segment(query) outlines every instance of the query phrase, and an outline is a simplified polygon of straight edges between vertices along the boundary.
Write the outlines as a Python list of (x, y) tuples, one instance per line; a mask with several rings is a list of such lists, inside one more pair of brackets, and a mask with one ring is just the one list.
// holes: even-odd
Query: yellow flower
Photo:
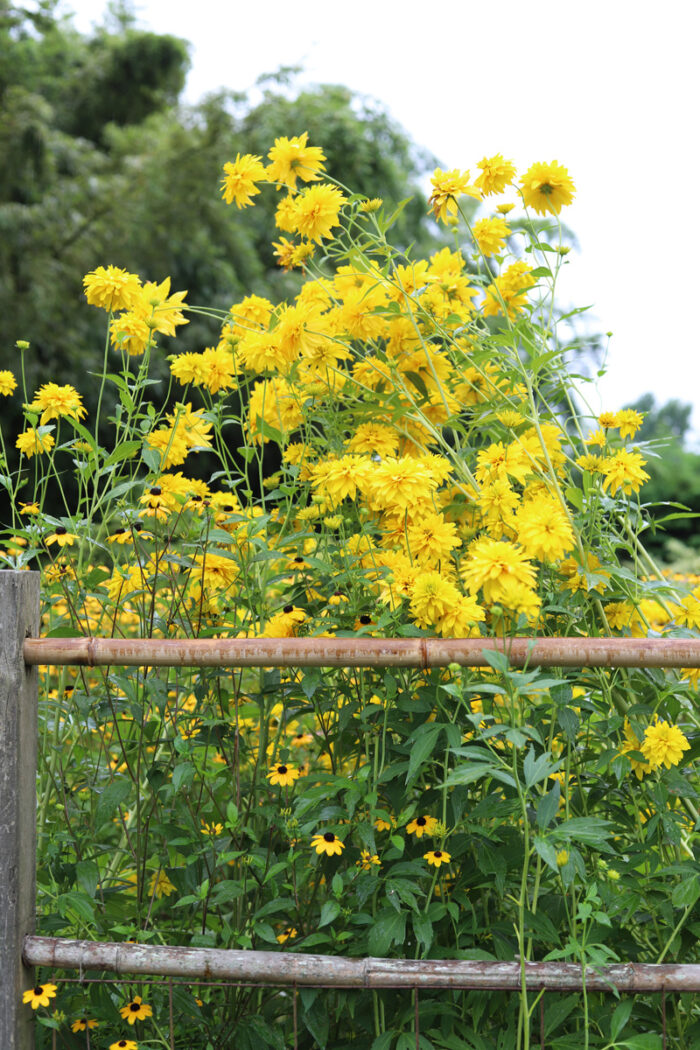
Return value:
[(223, 832), (224, 828), (223, 824), (218, 822), (214, 823), (208, 823), (202, 820), (201, 827), (202, 834), (214, 837), (219, 835)]
[(297, 199), (294, 212), (296, 232), (309, 241), (319, 242), (324, 238), (331, 237), (331, 229), (339, 224), (339, 211), (347, 200), (339, 189), (326, 183), (303, 190)]
[(26, 407), (29, 411), (41, 413), (39, 422), (42, 426), (50, 420), (66, 417), (79, 420), (86, 415), (87, 411), (82, 404), (82, 397), (73, 386), (69, 385), (60, 386), (52, 382), (42, 385), (34, 396), (34, 400)]
[(575, 186), (566, 168), (555, 160), (549, 163), (535, 163), (530, 167), (521, 180), (522, 195), (526, 207), (531, 207), (539, 214), (559, 214), (562, 207), (570, 204), (575, 194)]
[(603, 476), (603, 488), (609, 490), (612, 495), (620, 490), (627, 495), (638, 491), (644, 481), (649, 480), (649, 474), (642, 469), (647, 462), (639, 453), (623, 448), (601, 462), (599, 469)]
[(40, 510), (38, 502), (32, 502), (30, 503), (20, 503), (20, 514), (27, 515), (35, 515), (39, 514)]
[(47, 982), (47, 984), (39, 985), (24, 992), (23, 999), (23, 1004), (30, 1004), (32, 1009), (35, 1010), (42, 1006), (48, 1007), (50, 1003), (50, 998), (55, 998), (58, 986)]
[(557, 561), (574, 547), (575, 539), (570, 523), (559, 501), (552, 498), (533, 499), (521, 505), (515, 516), (515, 525), (518, 540), (528, 556), (543, 561)]
[(536, 283), (531, 275), (531, 268), (524, 261), (518, 261), (507, 268), (493, 283), (488, 285), (485, 292), (486, 296), (482, 309), (485, 316), (493, 316), (505, 310), (508, 316), (512, 317), (523, 310), (527, 304), (526, 292)]
[(379, 210), (383, 204), (383, 200), (380, 198), (373, 198), (371, 199), (366, 199), (360, 203), (359, 207), (361, 212), (366, 213), (371, 213)]
[(286, 787), (294, 785), (295, 780), (299, 778), (300, 772), (292, 765), (283, 763), (274, 766), (266, 776), (270, 781), (271, 785), (278, 785)]
[(224, 163), (224, 169), (225, 177), (222, 181), (222, 197), (228, 205), (234, 202), (239, 209), (253, 203), (252, 197), (261, 192), (255, 183), (266, 180), (266, 171), (261, 157), (248, 154), (243, 155), (237, 154), (235, 161)]
[(642, 779), (644, 775), (650, 772), (652, 768), (651, 764), (642, 762), (638, 759), (631, 757), (631, 753), (642, 753), (642, 743), (637, 737), (629, 721), (625, 719), (624, 730), (625, 740), (620, 749), (619, 755), (626, 755), (634, 773), (638, 780)]
[(681, 762), (683, 755), (683, 751), (689, 750), (690, 745), (682, 730), (677, 726), (657, 719), (655, 724), (646, 729), (640, 750), (653, 769), (659, 768), (664, 765), (668, 768)]
[(463, 564), (462, 575), (465, 583), (472, 593), (482, 588), (484, 598), (488, 603), (502, 602), (510, 607), (509, 598), (509, 584), (516, 583), (527, 589), (535, 585), (535, 570), (523, 551), (508, 542), (482, 537), (470, 546), (468, 557)]
[(12, 372), (8, 370), (0, 370), (0, 395), (7, 396), (11, 394), (17, 387), (17, 382)]
[(495, 217), (481, 219), (473, 224), (472, 232), (480, 250), (485, 256), (491, 256), (501, 252), (505, 245), (505, 238), (510, 234), (510, 229), (504, 219)]
[(123, 1019), (132, 1025), (138, 1020), (142, 1020), (152, 1016), (152, 1009), (150, 1005), (143, 1003), (141, 997), (136, 996), (128, 1004), (120, 1009), (120, 1013)]
[(381, 863), (377, 854), (372, 854), (368, 849), (362, 849), (360, 857), (356, 862), (356, 866), (366, 871), (371, 871), (373, 866), (380, 866)]
[(138, 1050), (138, 1046), (136, 1042), (132, 1040), (122, 1039), (109, 1045), (109, 1050)]
[(83, 278), (83, 284), (88, 304), (110, 311), (128, 309), (141, 284), (140, 278), (136, 275), (113, 265), (105, 267), (98, 267)]
[(516, 169), (513, 162), (505, 159), (500, 153), (490, 157), (485, 157), (476, 164), (481, 173), (475, 180), (475, 186), (486, 196), (502, 192), (505, 187), (511, 183), (516, 173)]
[(440, 168), (436, 168), (431, 180), (433, 189), (428, 201), (436, 219), (446, 222), (448, 218), (456, 216), (458, 211), (456, 197), (464, 195), (468, 195), (478, 200), (481, 200), (481, 191), (475, 186), (470, 184), (470, 175), (469, 171), (460, 172), (459, 169), (453, 169), (444, 173)]
[(164, 871), (161, 869), (152, 875), (149, 884), (149, 894), (159, 899), (165, 896), (169, 896), (176, 891), (176, 887), (173, 885)]
[(89, 1029), (95, 1029), (98, 1025), (98, 1021), (92, 1018), (82, 1017), (73, 1022), (70, 1029), (75, 1033)]
[(276, 935), (276, 939), (278, 943), (283, 944), (289, 939), (294, 939), (298, 934), (298, 930), (294, 927), (286, 927), (280, 934)]
[(71, 546), (78, 540), (78, 535), (69, 533), (64, 526), (59, 525), (55, 527), (55, 532), (45, 538), (45, 543), (47, 547), (57, 543), (58, 547)]
[(377, 831), (387, 831), (392, 830), (393, 824), (381, 818), (377, 818), (374, 823), (374, 826)]
[(311, 840), (311, 847), (320, 855), (325, 853), (327, 856), (340, 855), (345, 847), (343, 842), (332, 832), (326, 832), (322, 834), (318, 833)]
[(408, 834), (414, 834), (418, 839), (425, 834), (430, 836), (439, 822), (436, 818), (427, 815), (418, 817), (413, 820), (405, 827)]
[(304, 132), (302, 135), (290, 138), (284, 137), (276, 138), (273, 146), (268, 153), (270, 163), (267, 169), (267, 176), (269, 180), (285, 185), (291, 190), (295, 190), (297, 177), (306, 182), (319, 180), (319, 171), (325, 170), (323, 162), (326, 158), (321, 148), (307, 145), (308, 132)]
[(557, 852), (556, 857), (556, 863), (559, 868), (564, 867), (567, 863), (569, 859), (569, 852), (565, 849), (564, 849)]
[(430, 851), (423, 855), (428, 864), (438, 868), (443, 864), (449, 864), (451, 861), (451, 856), (447, 851), (437, 850)]

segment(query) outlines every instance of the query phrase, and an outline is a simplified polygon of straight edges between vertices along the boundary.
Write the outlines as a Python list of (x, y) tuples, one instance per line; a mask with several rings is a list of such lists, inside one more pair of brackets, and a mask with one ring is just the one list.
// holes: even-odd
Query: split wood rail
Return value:
[[(122, 943), (114, 944), (35, 936), (36, 857), (37, 665), (128, 666), (437, 667), (455, 663), (467, 666), (488, 666), (487, 652), (504, 651), (511, 666), (678, 668), (700, 668), (700, 639), (520, 638), (512, 640), (411, 638), (174, 640), (85, 638), (39, 639), (40, 579), (38, 572), (0, 571), (0, 1050), (34, 1050), (34, 1025), (30, 1009), (22, 1005), (22, 993), (34, 985), (33, 966), (106, 971), (119, 975), (156, 975), (215, 979), (279, 986), (433, 989), (520, 989), (521, 962), (445, 960), (354, 959), (294, 953), (207, 949)], [(700, 992), (700, 965), (662, 965), (621, 963), (587, 970), (584, 983), (589, 990), (629, 992)], [(584, 976), (579, 965), (560, 962), (526, 962), (525, 969), (528, 988), (558, 991), (582, 990)]]

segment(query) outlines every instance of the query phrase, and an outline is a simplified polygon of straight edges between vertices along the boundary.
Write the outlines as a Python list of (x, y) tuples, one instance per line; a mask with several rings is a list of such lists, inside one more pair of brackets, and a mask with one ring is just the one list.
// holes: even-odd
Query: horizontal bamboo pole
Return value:
[[(100, 943), (29, 935), (24, 942), (24, 960), (27, 965), (60, 969), (105, 970), (115, 973), (223, 980), (280, 987), (288, 985), (371, 988), (445, 988), (518, 990), (521, 986), (520, 961), (415, 960), (371, 958), (353, 958), (281, 952), (208, 949), (126, 943)], [(586, 989), (640, 993), (665, 990), (692, 992), (700, 991), (700, 965), (664, 965), (622, 963), (586, 969)], [(578, 964), (558, 962), (527, 962), (525, 966), (527, 986), (531, 989), (583, 990), (582, 970)]]
[(252, 666), (331, 667), (442, 667), (454, 662), (466, 666), (488, 666), (487, 653), (506, 652), (511, 666), (681, 668), (700, 667), (700, 639), (581, 638), (577, 637), (496, 639), (384, 638), (185, 639), (122, 639), (81, 637), (77, 638), (27, 638), (24, 643), (25, 664), (107, 666), (211, 666), (234, 667)]

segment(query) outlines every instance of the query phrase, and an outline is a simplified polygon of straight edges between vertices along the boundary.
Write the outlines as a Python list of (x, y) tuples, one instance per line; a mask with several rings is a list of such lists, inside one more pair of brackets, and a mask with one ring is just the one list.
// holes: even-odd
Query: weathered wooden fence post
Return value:
[(31, 1009), (22, 1004), (22, 993), (33, 985), (33, 972), (22, 963), (23, 938), (34, 932), (36, 884), (36, 780), (37, 724), (37, 668), (24, 666), (23, 645), (25, 637), (38, 635), (40, 576), (37, 572), (2, 570), (0, 574), (0, 1047), (4, 1050), (34, 1050), (34, 1020)]

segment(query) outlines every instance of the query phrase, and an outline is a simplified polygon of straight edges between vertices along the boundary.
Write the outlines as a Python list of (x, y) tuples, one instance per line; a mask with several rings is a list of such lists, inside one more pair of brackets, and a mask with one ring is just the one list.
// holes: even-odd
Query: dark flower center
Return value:
[(133, 529), (138, 532), (142, 531), (143, 526), (142, 522), (138, 521), (133, 523)]
[(118, 527), (115, 531), (117, 535), (121, 535), (125, 533), (126, 529), (123, 527)]
[(419, 826), (425, 826), (427, 822), (425, 817), (420, 817), (416, 819), (416, 824)]
[(438, 850), (435, 850), (434, 853), (434, 857), (438, 859), (442, 856), (442, 851)]
[(57, 526), (55, 531), (57, 535), (64, 535), (67, 533), (67, 529), (63, 526), (58, 525), (60, 526)]
[(162, 494), (162, 488), (159, 486), (155, 486), (150, 489), (150, 494), (153, 496), (158, 496)]
[(333, 833), (327, 832), (323, 834), (324, 841), (325, 841), (329, 843), (333, 842), (335, 840), (335, 836)]
[(283, 610), (284, 613), (287, 614), (291, 613), (293, 611), (294, 607), (293, 605), (289, 604), (284, 607)]
[(43, 988), (42, 986), (38, 986), (34, 988), (33, 993), (35, 996), (39, 996), (43, 995)]
[(364, 614), (359, 618), (359, 622), (363, 625), (369, 625), (372, 621), (370, 615)]
[(283, 775), (287, 774), (287, 766), (285, 765), (279, 765), (277, 769), (278, 774)]
[(293, 559), (295, 563), (303, 563), (305, 559), (301, 556), (297, 556)]
[(137, 1002), (132, 1002), (130, 1005), (130, 1010), (134, 1012), (138, 1012), (140, 1010), (140, 1006)]

